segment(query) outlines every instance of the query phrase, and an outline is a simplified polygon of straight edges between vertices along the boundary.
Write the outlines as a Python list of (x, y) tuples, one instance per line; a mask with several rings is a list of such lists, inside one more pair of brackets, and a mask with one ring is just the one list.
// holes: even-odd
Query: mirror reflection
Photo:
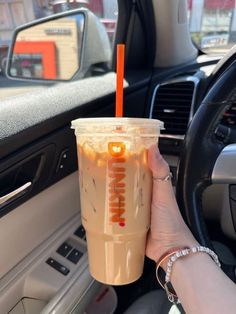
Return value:
[(24, 30), (18, 32), (13, 49), (13, 57), (10, 64), (10, 72), (11, 76), (21, 78), (29, 78), (47, 80), (70, 80), (79, 69), (80, 67), (80, 63), (81, 49), (84, 25), (84, 16), (82, 13), (78, 13), (73, 16), (68, 16), (58, 19), (41, 23)]

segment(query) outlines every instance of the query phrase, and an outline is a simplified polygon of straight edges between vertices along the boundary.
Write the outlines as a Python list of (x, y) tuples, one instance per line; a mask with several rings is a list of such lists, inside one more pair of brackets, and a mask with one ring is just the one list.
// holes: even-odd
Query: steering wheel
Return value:
[[(215, 82), (213, 74), (213, 83), (210, 89), (196, 113), (190, 125), (184, 140), (183, 149), (181, 154), (177, 180), (176, 193), (178, 203), (186, 222), (189, 224), (192, 232), (200, 244), (212, 248), (212, 244), (209, 238), (203, 215), (202, 200), (203, 191), (209, 186), (214, 183), (224, 183), (229, 184), (236, 183), (236, 143), (235, 131), (226, 127), (221, 128), (220, 122), (225, 112), (236, 100), (236, 86), (235, 82), (236, 72), (236, 57), (234, 56), (235, 61), (230, 63), (225, 63), (221, 68), (221, 75), (216, 77)], [(222, 268), (231, 279), (236, 282), (235, 271), (235, 265), (222, 265)], [(234, 161), (234, 167), (231, 166)]]

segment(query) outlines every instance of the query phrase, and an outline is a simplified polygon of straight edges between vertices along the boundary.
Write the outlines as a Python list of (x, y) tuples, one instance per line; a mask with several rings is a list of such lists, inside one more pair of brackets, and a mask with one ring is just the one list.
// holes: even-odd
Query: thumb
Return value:
[(158, 148), (157, 145), (154, 145), (150, 147), (148, 154), (148, 163), (153, 175), (153, 187), (152, 206), (159, 208), (160, 207), (175, 207), (177, 206), (171, 180), (165, 181), (155, 180), (155, 178), (162, 179), (164, 179), (169, 173), (170, 172), (169, 167), (167, 163), (163, 158), (160, 153)]
[(163, 158), (160, 153), (159, 149), (158, 149), (157, 145), (154, 145), (150, 147), (148, 155), (148, 163), (151, 170), (154, 178), (165, 178), (169, 173), (169, 167), (167, 163)]

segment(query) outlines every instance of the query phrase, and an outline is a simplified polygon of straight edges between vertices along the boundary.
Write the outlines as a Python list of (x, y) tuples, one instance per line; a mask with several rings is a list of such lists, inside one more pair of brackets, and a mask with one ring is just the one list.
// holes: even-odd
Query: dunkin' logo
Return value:
[(125, 225), (125, 216), (124, 218), (125, 210), (125, 184), (124, 180), (126, 176), (126, 170), (124, 166), (125, 160), (124, 156), (126, 148), (124, 143), (120, 142), (110, 142), (108, 145), (108, 151), (111, 156), (108, 162), (108, 172), (109, 182), (108, 186), (109, 200), (109, 206), (110, 222), (119, 224), (119, 226), (124, 227)]

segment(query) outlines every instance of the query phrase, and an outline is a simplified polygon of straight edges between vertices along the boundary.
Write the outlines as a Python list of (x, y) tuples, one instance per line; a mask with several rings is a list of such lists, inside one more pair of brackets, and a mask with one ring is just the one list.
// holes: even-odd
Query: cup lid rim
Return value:
[(146, 118), (125, 118), (107, 117), (103, 117), (99, 118), (98, 117), (94, 118), (79, 118), (71, 122), (71, 128), (74, 129), (87, 126), (90, 124), (101, 126), (101, 123), (105, 123), (107, 125), (124, 125), (124, 124), (128, 126), (138, 125), (142, 125), (145, 127), (159, 127), (160, 130), (164, 129), (164, 122), (161, 121), (156, 119)]

